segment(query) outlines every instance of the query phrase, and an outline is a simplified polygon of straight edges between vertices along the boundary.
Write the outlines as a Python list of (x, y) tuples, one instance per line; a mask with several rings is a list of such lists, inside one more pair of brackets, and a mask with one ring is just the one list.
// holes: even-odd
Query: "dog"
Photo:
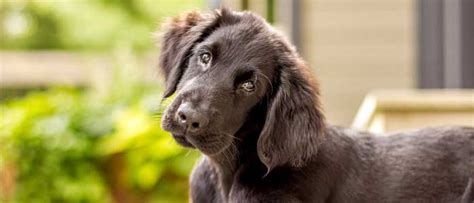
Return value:
[(468, 185), (467, 185), (464, 193), (463, 194), (461, 202), (464, 203), (474, 203), (474, 193), (473, 178), (469, 179)]
[(181, 146), (198, 149), (203, 155), (195, 167), (190, 177), (190, 201), (195, 202), (461, 202), (466, 189), (466, 182), (474, 176), (474, 128), (455, 126), (434, 127), (387, 134), (382, 136), (334, 126), (327, 124), (321, 107), (318, 85), (307, 66), (291, 44), (260, 17), (250, 12), (238, 12), (225, 9), (220, 9), (210, 13), (188, 12), (167, 22), (161, 36), (160, 68), (165, 80), (164, 98), (177, 94), (163, 114), (161, 126), (170, 133)]

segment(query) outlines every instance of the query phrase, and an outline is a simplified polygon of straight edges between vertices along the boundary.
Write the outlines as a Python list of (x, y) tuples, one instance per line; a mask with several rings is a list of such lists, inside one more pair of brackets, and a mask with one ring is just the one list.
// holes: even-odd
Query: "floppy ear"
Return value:
[(163, 75), (165, 76), (166, 86), (164, 94), (164, 98), (168, 97), (174, 93), (181, 78), (185, 70), (195, 44), (203, 41), (207, 37), (216, 29), (224, 23), (232, 23), (237, 20), (237, 19), (230, 10), (224, 8), (211, 13), (204, 14), (197, 12), (189, 12), (168, 21), (168, 22), (163, 25), (164, 34), (158, 38), (161, 38), (161, 44), (159, 64)]
[(280, 62), (279, 73), (274, 80), (278, 86), (276, 91), (270, 99), (270, 104), (268, 108), (265, 123), (257, 144), (257, 149), (259, 158), (266, 166), (269, 171), (277, 166), (288, 165), (295, 167), (300, 167), (313, 156), (317, 153), (319, 143), (321, 142), (325, 125), (324, 117), (320, 109), (319, 98), (319, 91), (316, 83), (302, 61), (298, 56), (294, 55), (287, 58)]
[(159, 64), (163, 75), (165, 76), (166, 86), (164, 94), (165, 99), (175, 92), (176, 88), (183, 73), (187, 62), (187, 55), (189, 55), (194, 44), (198, 40), (201, 35), (201, 31), (205, 29), (205, 26), (201, 26), (201, 29), (197, 29), (199, 24), (204, 22), (204, 16), (197, 12), (190, 12), (175, 18), (169, 20), (163, 27), (164, 32), (161, 38), (161, 43)]

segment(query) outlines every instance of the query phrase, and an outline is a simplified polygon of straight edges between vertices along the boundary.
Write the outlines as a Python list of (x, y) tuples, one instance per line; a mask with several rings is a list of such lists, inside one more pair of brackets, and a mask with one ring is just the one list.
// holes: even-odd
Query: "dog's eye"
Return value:
[(241, 88), (246, 91), (249, 92), (251, 92), (255, 90), (255, 86), (253, 82), (251, 81), (245, 81), (247, 82), (243, 82), (241, 85)]
[(211, 59), (211, 54), (206, 52), (207, 53), (203, 53), (199, 55), (200, 62), (207, 65), (210, 61)]

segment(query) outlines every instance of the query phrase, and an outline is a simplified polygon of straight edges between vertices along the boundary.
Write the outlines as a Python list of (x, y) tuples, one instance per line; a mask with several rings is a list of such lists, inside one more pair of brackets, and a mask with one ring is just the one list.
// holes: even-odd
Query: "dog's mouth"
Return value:
[(196, 147), (192, 145), (187, 139), (184, 135), (176, 134), (172, 134), (173, 137), (176, 141), (178, 143), (184, 147), (193, 148), (194, 148)]
[(223, 151), (229, 147), (232, 143), (232, 139), (229, 139), (229, 137), (219, 135), (219, 134), (192, 135), (187, 135), (171, 133), (173, 137), (177, 143), (184, 147), (191, 148), (195, 148), (207, 155), (212, 155), (217, 154)]

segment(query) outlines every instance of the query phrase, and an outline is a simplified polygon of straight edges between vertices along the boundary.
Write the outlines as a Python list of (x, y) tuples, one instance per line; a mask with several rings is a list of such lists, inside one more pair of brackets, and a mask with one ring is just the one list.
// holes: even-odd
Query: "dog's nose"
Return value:
[(202, 113), (191, 107), (191, 105), (187, 103), (182, 103), (184, 104), (181, 104), (177, 111), (177, 119), (180, 124), (187, 127), (187, 130), (191, 132), (196, 132), (206, 127), (209, 121), (206, 116)]

